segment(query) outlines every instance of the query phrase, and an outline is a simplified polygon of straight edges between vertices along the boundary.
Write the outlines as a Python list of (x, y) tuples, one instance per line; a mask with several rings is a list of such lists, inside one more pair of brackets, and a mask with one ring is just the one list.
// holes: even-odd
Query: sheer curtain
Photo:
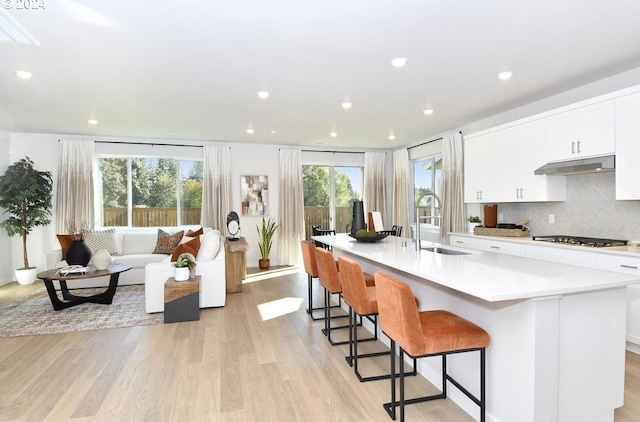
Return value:
[(441, 243), (445, 244), (449, 243), (448, 232), (464, 232), (466, 228), (464, 209), (463, 174), (463, 155), (462, 135), (458, 132), (449, 132), (443, 136), (442, 153), (443, 190), (442, 195), (442, 223), (440, 235)]
[(66, 221), (74, 222), (76, 226), (85, 225), (93, 227), (96, 223), (94, 209), (94, 185), (93, 181), (94, 173), (94, 142), (86, 140), (60, 140), (60, 147), (56, 201), (56, 227), (57, 233), (67, 233)]
[(202, 204), (201, 225), (220, 230), (223, 234), (226, 226), (226, 216), (231, 210), (231, 153), (229, 147), (204, 146), (203, 187), (203, 197)]
[(410, 234), (409, 207), (409, 157), (407, 149), (402, 149), (393, 152), (393, 169), (394, 173), (393, 190), (393, 211), (391, 224), (399, 225), (403, 227), (403, 233)]
[(300, 262), (301, 242), (304, 231), (304, 203), (303, 180), (301, 151), (289, 149), (280, 149), (279, 221), (280, 227), (278, 231), (278, 264), (283, 265), (296, 265)]
[[(385, 152), (365, 152), (364, 159), (364, 195), (363, 199), (365, 212), (379, 211), (386, 229), (389, 224), (386, 219), (386, 199), (385, 166)], [(365, 213), (365, 221), (367, 221), (367, 217)]]

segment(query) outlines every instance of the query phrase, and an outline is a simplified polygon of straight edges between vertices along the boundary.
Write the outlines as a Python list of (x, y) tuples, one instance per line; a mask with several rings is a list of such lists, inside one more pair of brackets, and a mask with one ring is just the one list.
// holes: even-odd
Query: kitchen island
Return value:
[[(487, 420), (504, 422), (519, 421), (562, 422), (585, 421), (613, 421), (614, 409), (623, 405), (625, 350), (626, 286), (640, 282), (637, 276), (590, 269), (526, 258), (445, 246), (443, 248), (464, 253), (458, 256), (416, 249), (410, 240), (390, 236), (377, 243), (359, 243), (345, 233), (331, 236), (317, 236), (313, 239), (332, 246), (335, 257), (345, 255), (357, 260), (366, 272), (384, 271), (408, 283), (419, 300), (421, 309), (447, 309), (482, 326), (491, 335), (491, 343), (487, 351)], [(448, 357), (450, 370), (474, 395), (478, 393), (479, 366), (477, 356), (471, 354)], [(439, 387), (439, 359), (420, 360), (419, 372)], [(449, 389), (449, 397), (478, 420), (478, 408), (456, 389)], [(422, 248), (440, 246), (429, 242), (423, 242)]]

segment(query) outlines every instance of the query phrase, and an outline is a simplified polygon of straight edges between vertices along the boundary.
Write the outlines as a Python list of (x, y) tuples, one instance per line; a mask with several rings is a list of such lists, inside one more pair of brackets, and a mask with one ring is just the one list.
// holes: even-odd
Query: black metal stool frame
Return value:
[[(399, 353), (400, 363), (399, 378), (400, 400), (396, 402), (395, 373), (395, 352), (391, 354), (391, 402), (382, 404), (392, 420), (396, 420), (396, 407), (400, 407), (400, 422), (404, 422), (404, 406), (408, 404), (412, 404), (439, 399), (445, 399), (447, 396), (447, 381), (449, 381), (477, 405), (480, 407), (480, 422), (485, 422), (486, 418), (486, 390), (485, 386), (486, 376), (486, 348), (476, 348), (416, 356), (412, 356), (399, 345)], [(410, 357), (414, 359), (425, 357), (442, 356), (442, 392), (439, 394), (409, 399), (405, 399), (404, 394), (404, 369), (403, 365), (405, 352)], [(446, 356), (451, 354), (466, 353), (464, 352), (480, 351), (480, 398), (476, 397), (467, 390), (453, 378), (447, 374), (446, 367)], [(390, 338), (391, 351), (394, 351), (396, 342)]]

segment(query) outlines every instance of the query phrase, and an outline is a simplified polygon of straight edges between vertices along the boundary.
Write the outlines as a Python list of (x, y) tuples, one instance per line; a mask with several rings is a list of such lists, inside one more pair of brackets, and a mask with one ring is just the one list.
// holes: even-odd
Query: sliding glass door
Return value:
[(305, 165), (303, 169), (304, 193), (305, 235), (308, 240), (312, 234), (312, 226), (320, 226), (324, 229), (334, 229), (337, 233), (348, 231), (351, 220), (353, 200), (362, 200), (363, 168), (356, 166), (337, 166)]

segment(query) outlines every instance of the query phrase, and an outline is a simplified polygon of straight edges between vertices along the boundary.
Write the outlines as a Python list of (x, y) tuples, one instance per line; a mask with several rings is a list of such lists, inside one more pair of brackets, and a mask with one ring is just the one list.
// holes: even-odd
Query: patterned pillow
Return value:
[(167, 233), (160, 229), (158, 229), (158, 233), (157, 242), (155, 249), (153, 252), (155, 254), (164, 254), (171, 255), (180, 242), (184, 234), (184, 230), (171, 234)]
[(101, 249), (106, 249), (110, 255), (118, 255), (115, 239), (115, 229), (108, 229), (101, 231), (94, 231), (90, 232), (85, 235), (85, 242), (89, 247), (92, 254)]

